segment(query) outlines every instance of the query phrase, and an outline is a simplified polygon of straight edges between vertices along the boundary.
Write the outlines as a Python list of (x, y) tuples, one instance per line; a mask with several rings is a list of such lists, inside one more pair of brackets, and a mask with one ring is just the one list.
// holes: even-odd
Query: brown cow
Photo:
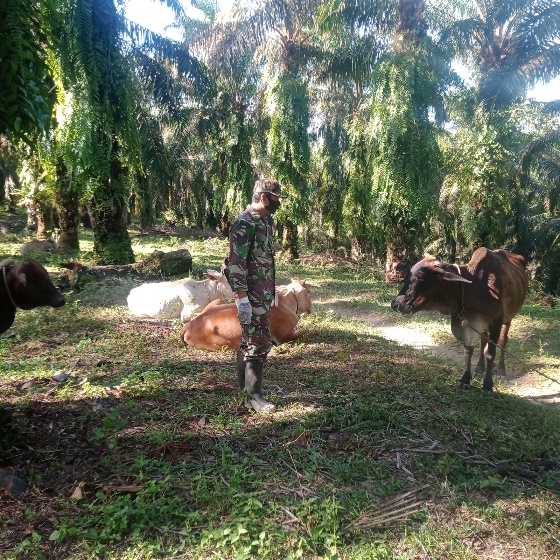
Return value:
[[(241, 338), (241, 328), (237, 315), (237, 308), (235, 304), (221, 304), (215, 301), (206, 306), (201, 313), (182, 328), (180, 336), (186, 345), (213, 351), (218, 351), (224, 348), (235, 350), (239, 349)], [(304, 313), (311, 313), (312, 307), (309, 289), (304, 281), (293, 280), (289, 285), (277, 287), (278, 299), (278, 306), (272, 307), (270, 317), (270, 329), (273, 341), (279, 344), (297, 339), (300, 335), (296, 327), (300, 317)]]
[(13, 323), (17, 309), (28, 310), (41, 306), (59, 307), (65, 304), (65, 299), (52, 282), (45, 268), (38, 262), (30, 259), (18, 263), (10, 258), (0, 263), (0, 334), (9, 329)]
[(504, 353), (511, 321), (521, 308), (526, 297), (528, 284), (523, 257), (502, 249), (490, 250), (483, 247), (475, 251), (469, 263), (462, 266), (444, 263), (429, 255), (414, 265), (397, 297), (391, 302), (391, 307), (405, 315), (410, 315), (423, 310), (434, 310), (451, 316), (451, 326), (454, 336), (465, 345), (465, 367), (460, 383), (461, 388), (468, 388), (471, 380), (471, 357), (479, 335), (481, 340), (481, 349), (476, 374), (485, 370), (483, 390), (487, 395), (493, 392), (492, 370), (497, 344), (501, 348), (498, 375), (505, 375)]

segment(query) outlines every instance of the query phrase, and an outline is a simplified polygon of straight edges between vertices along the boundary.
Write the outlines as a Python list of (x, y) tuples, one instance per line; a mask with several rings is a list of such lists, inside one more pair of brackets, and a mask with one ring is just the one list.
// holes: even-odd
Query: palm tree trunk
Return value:
[(51, 237), (54, 231), (54, 223), (53, 206), (50, 201), (42, 200), (36, 200), (35, 205), (35, 212), (37, 223), (37, 238), (42, 239)]
[(78, 196), (72, 196), (74, 193), (68, 193), (63, 204), (57, 207), (60, 226), (60, 233), (58, 240), (61, 252), (66, 253), (79, 251), (79, 238), (78, 234), (80, 221), (79, 204)]
[(287, 220), (285, 223), (283, 243), (283, 251), (287, 253), (290, 260), (299, 259), (298, 244), (298, 232), (296, 224), (290, 220)]
[(1, 204), (5, 201), (6, 197), (6, 188), (7, 176), (3, 171), (1, 167), (0, 168), (0, 204)]
[(394, 245), (389, 242), (387, 248), (387, 255), (385, 269), (385, 279), (387, 284), (403, 283), (405, 279), (410, 271), (411, 265), (411, 260), (406, 248), (402, 245)]
[(128, 207), (127, 203), (128, 183), (127, 171), (122, 165), (119, 159), (119, 145), (116, 138), (113, 142), (113, 156), (110, 175), (96, 191), (92, 203), (92, 209), (96, 225), (94, 232), (94, 251), (98, 264), (129, 264), (134, 262), (134, 254), (132, 250), (131, 243), (127, 228), (128, 220)]
[(80, 221), (79, 196), (77, 192), (70, 187), (70, 182), (66, 166), (60, 157), (57, 163), (57, 191), (55, 194), (55, 204), (59, 222), (60, 234), (57, 240), (59, 244), (61, 252), (67, 253), (79, 251), (79, 241), (78, 232)]
[(153, 201), (154, 197), (148, 179), (144, 174), (137, 172), (136, 175), (136, 180), (138, 187), (138, 193), (136, 196), (137, 213), (140, 219), (140, 225), (143, 230), (151, 227), (154, 223), (154, 205)]

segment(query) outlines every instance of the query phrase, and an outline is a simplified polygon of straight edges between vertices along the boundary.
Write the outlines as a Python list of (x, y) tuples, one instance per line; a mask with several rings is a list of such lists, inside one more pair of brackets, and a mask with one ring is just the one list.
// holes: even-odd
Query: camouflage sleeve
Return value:
[(255, 231), (254, 225), (243, 219), (238, 218), (232, 223), (229, 234), (230, 247), (228, 271), (230, 284), (234, 292), (247, 291), (247, 260), (252, 243)]

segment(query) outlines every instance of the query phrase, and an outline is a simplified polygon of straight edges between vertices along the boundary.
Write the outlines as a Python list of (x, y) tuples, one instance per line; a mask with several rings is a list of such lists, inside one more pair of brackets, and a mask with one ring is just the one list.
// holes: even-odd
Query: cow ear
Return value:
[(27, 285), (27, 276), (25, 273), (21, 272), (22, 273), (19, 273), (17, 277), (18, 277), (19, 282), (21, 283), (23, 287), (26, 287)]
[(215, 275), (208, 272), (203, 274), (205, 275), (204, 276), (209, 279), (214, 280), (218, 280)]

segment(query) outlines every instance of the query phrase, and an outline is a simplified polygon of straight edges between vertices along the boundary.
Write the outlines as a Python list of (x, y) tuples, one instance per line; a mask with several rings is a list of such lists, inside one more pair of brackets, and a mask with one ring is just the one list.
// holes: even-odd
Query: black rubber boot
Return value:
[(271, 403), (263, 399), (261, 392), (262, 390), (263, 364), (262, 362), (254, 360), (246, 361), (245, 378), (245, 387), (247, 394), (245, 401), (246, 406), (253, 409), (259, 413), (267, 413), (275, 411), (275, 406)]
[(245, 387), (245, 378), (246, 364), (245, 359), (244, 352), (238, 349), (237, 356), (237, 374), (238, 386), (240, 391), (244, 391)]

